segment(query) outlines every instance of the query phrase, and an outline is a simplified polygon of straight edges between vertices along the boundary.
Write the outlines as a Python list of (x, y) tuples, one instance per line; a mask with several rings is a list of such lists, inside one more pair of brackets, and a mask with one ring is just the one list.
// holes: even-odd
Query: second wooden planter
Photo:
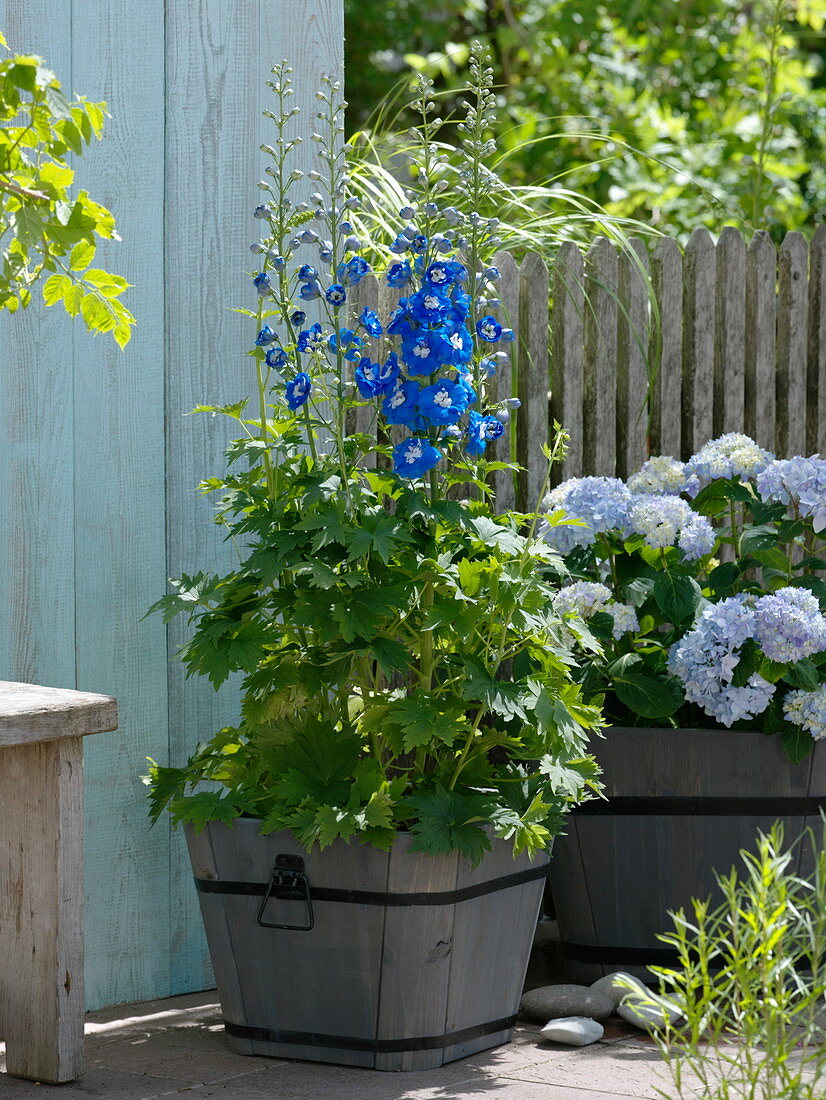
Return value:
[(786, 841), (793, 841), (807, 825), (820, 824), (819, 808), (826, 808), (826, 744), (818, 743), (813, 753), (799, 765), (790, 764), (778, 738), (751, 731), (672, 730), (612, 727), (593, 750), (603, 769), (607, 801), (591, 801), (570, 815), (565, 834), (555, 841), (550, 881), (564, 951), (573, 977), (586, 982), (621, 968), (650, 979), (646, 966), (671, 963), (672, 954), (657, 937), (673, 927), (667, 912), (684, 906), (689, 912), (691, 899), (715, 896), (715, 871), (726, 873), (739, 862), (740, 849), (753, 849), (758, 828), (767, 831), (776, 819), (784, 822)]
[(239, 819), (232, 828), (212, 822), (199, 834), (187, 827), (187, 839), (230, 1046), (238, 1052), (400, 1070), (432, 1068), (511, 1039), (548, 866), (547, 852), (532, 862), (523, 855), (514, 860), (510, 843), (494, 839), (491, 850), (476, 869), (455, 854), (433, 857), (409, 851), (412, 836), (401, 833), (389, 854), (361, 844), (336, 842), (322, 852), (303, 850), (289, 832), (261, 836), (257, 819)]

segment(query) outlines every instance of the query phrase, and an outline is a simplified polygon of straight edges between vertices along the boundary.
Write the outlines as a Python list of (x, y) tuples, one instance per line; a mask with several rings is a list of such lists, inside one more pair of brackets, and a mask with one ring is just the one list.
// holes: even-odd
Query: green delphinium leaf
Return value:
[(483, 826), (490, 818), (490, 800), (487, 796), (465, 793), (440, 787), (432, 791), (423, 791), (410, 796), (407, 801), (409, 806), (416, 816), (410, 827), (416, 838), (409, 850), (426, 852), (431, 855), (446, 854), (456, 849), (474, 865), (478, 864), (491, 846), (489, 837)]

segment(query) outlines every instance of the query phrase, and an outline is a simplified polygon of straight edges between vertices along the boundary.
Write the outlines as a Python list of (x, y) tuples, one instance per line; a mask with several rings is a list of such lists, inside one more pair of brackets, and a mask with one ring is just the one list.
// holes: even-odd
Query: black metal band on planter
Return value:
[[(492, 893), (508, 889), (548, 875), (550, 864), (546, 863), (541, 865), (475, 885), (451, 891), (427, 893), (392, 893), (319, 887), (310, 884), (309, 889), (312, 901), (325, 901), (393, 907), (453, 905)], [(195, 885), (200, 892), (255, 896), (265, 896), (269, 884), (222, 880), (214, 880), (195, 877)]]
[(826, 810), (826, 799), (815, 797), (705, 797), (683, 796), (664, 797), (654, 796), (615, 796), (607, 800), (597, 799), (585, 803), (573, 811), (574, 816), (606, 815), (611, 816), (678, 816), (682, 815), (715, 816), (763, 816), (773, 818), (792, 816), (818, 815), (822, 809)]
[(678, 962), (678, 954), (676, 950), (665, 946), (637, 948), (617, 946), (584, 945), (563, 940), (560, 944), (563, 953), (566, 957), (578, 962), (614, 965), (672, 965)]
[(517, 1016), (513, 1016), (488, 1022), (443, 1035), (414, 1037), (406, 1039), (370, 1039), (310, 1032), (279, 1030), (236, 1024), (225, 1019), (224, 1024), (227, 1033), (233, 1036), (259, 1042), (288, 1044), (376, 1053), (388, 1053), (442, 1049), (483, 1036), (509, 1030), (514, 1026)]

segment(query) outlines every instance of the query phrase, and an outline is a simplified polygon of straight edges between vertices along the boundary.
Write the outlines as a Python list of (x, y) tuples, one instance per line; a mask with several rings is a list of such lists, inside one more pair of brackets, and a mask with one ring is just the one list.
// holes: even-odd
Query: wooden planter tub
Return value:
[(413, 838), (402, 833), (389, 854), (355, 843), (337, 842), (323, 851), (306, 852), (288, 832), (261, 837), (258, 820), (241, 818), (231, 827), (211, 822), (199, 835), (187, 827), (187, 840), (230, 1047), (240, 1053), (341, 1063), (394, 1071), (431, 1068), (511, 1040), (548, 866), (547, 852), (532, 862), (525, 855), (513, 859), (511, 844), (494, 838), (492, 850), (475, 870), (455, 854), (434, 857), (408, 851)]
[(758, 828), (765, 831), (778, 819), (783, 820), (787, 842), (795, 839), (807, 825), (820, 826), (819, 806), (826, 808), (826, 743), (816, 744), (814, 752), (798, 766), (788, 762), (778, 738), (751, 731), (672, 730), (612, 727), (592, 749), (602, 767), (608, 801), (589, 802), (570, 815), (565, 835), (556, 838), (549, 882), (571, 976), (586, 982), (622, 968), (650, 980), (647, 965), (668, 965), (674, 957), (656, 936), (673, 928), (667, 911), (690, 906), (691, 898), (715, 896), (714, 870), (724, 873), (740, 863), (739, 850), (753, 849)]

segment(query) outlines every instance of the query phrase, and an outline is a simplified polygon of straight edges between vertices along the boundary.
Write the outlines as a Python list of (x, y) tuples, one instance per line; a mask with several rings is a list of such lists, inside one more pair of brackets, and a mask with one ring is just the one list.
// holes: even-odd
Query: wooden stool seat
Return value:
[(7, 1073), (53, 1084), (76, 1079), (83, 1071), (84, 957), (83, 825), (83, 736), (117, 729), (117, 701), (107, 696), (0, 680), (0, 1038), (6, 1041)]

